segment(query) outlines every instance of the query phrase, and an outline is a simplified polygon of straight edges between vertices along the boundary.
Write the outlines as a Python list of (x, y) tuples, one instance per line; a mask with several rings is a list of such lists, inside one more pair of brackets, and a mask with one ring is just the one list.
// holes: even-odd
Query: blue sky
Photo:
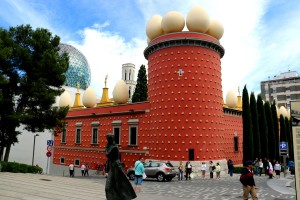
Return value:
[(91, 67), (92, 77), (91, 85), (99, 96), (101, 96), (105, 75), (108, 74), (108, 85), (111, 94), (116, 82), (121, 79), (122, 64), (130, 62), (136, 64), (136, 75), (141, 64), (148, 64), (142, 54), (147, 45), (147, 38), (145, 32), (146, 23), (152, 15), (158, 14), (162, 16), (168, 12), (174, 10), (182, 13), (184, 17), (194, 5), (200, 5), (206, 10), (210, 17), (218, 20), (224, 25), (224, 35), (220, 41), (225, 49), (225, 56), (221, 59), (222, 65), (223, 94), (224, 98), (231, 88), (237, 93), (239, 85), (242, 89), (246, 83), (249, 91), (255, 91), (256, 94), (260, 92), (260, 81), (265, 80), (288, 70), (300, 72), (300, 0), (226, 0), (140, 0), (10, 0), (0, 0), (0, 26), (4, 28), (24, 24), (30, 24), (33, 28), (41, 27), (49, 29), (53, 33), (60, 36), (63, 43), (71, 44), (80, 50), (87, 58)]

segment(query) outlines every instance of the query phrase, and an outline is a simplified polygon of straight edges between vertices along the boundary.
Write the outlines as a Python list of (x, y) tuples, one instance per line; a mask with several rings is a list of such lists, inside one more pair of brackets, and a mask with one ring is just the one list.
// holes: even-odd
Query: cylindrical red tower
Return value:
[(152, 140), (148, 141), (150, 149), (150, 158), (162, 160), (216, 160), (224, 158), (223, 145), (224, 138), (222, 98), (221, 71), (221, 64), (220, 60), (224, 54), (224, 50), (217, 39), (208, 35), (194, 32), (177, 32), (163, 35), (151, 41), (144, 52), (145, 59), (148, 59), (148, 99), (151, 105), (150, 120), (150, 135)]

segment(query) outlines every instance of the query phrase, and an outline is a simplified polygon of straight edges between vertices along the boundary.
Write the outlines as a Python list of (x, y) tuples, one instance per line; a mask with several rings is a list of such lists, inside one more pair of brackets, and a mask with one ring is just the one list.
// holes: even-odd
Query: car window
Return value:
[(151, 167), (159, 167), (161, 165), (159, 163), (153, 162), (151, 163)]
[(150, 167), (150, 163), (151, 164), (149, 161), (148, 163), (144, 163), (144, 166), (145, 168)]
[(165, 163), (168, 167), (172, 167), (174, 166), (170, 163), (169, 162)]

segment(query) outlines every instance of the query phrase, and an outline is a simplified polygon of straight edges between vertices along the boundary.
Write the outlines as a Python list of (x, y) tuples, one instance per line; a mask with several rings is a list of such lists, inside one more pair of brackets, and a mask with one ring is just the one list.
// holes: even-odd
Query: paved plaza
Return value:
[[(0, 172), (0, 200), (44, 200), (48, 199), (53, 200), (102, 200), (106, 199), (104, 190), (106, 178), (102, 176), (76, 177), (72, 178), (69, 177), (33, 174), (9, 173)], [(242, 187), (237, 173), (233, 177), (223, 176), (220, 180), (207, 178), (205, 179), (196, 178), (190, 181), (179, 181), (175, 178), (170, 182), (158, 182), (155, 180), (145, 180), (142, 188), (142, 192), (137, 194), (137, 200), (180, 200), (184, 199), (219, 200), (242, 199)], [(295, 185), (294, 177), (289, 176), (278, 179), (269, 179), (264, 176), (259, 177), (255, 176), (256, 184), (258, 188), (258, 196), (260, 200), (280, 200), (285, 199), (296, 200), (294, 183)]]

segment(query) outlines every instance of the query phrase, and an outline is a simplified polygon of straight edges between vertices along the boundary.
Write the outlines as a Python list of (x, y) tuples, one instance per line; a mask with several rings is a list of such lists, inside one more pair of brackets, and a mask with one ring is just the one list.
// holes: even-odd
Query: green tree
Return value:
[(261, 150), (261, 156), (264, 158), (269, 158), (269, 153), (268, 136), (268, 131), (267, 127), (266, 118), (264, 107), (261, 95), (258, 95), (257, 99), (257, 103), (258, 117), (260, 134)]
[(132, 98), (132, 102), (140, 102), (147, 101), (148, 97), (148, 90), (147, 79), (147, 75), (145, 65), (141, 65), (141, 66), (138, 73), (137, 84), (135, 90), (135, 91)]
[(245, 84), (243, 91), (242, 98), (242, 105), (243, 109), (242, 113), (243, 123), (243, 162), (244, 164), (247, 160), (251, 160), (254, 158), (253, 141), (252, 123), (250, 110), (249, 97), (247, 89)]
[(279, 151), (279, 132), (278, 119), (277, 109), (275, 108), (277, 108), (276, 103), (274, 100), (271, 106), (272, 117), (273, 121), (274, 130), (275, 142), (274, 140), (275, 144), (275, 147), (278, 147), (278, 148), (274, 148), (275, 155), (275, 159), (278, 160), (280, 160)]
[(26, 130), (33, 132), (40, 132), (46, 129), (50, 130), (57, 126), (63, 126), (61, 119), (66, 116), (69, 107), (60, 108), (52, 106), (55, 102), (55, 97), (60, 95), (64, 91), (62, 87), (66, 79), (64, 73), (68, 70), (69, 59), (67, 54), (59, 54), (59, 48), (60, 38), (51, 34), (47, 29), (39, 28), (33, 30), (30, 25), (20, 25), (22, 26), (12, 27), (7, 30), (0, 28), (0, 89), (1, 93), (0, 108), (0, 159), (5, 150), (4, 161), (8, 161), (11, 145), (18, 141), (16, 136), (21, 133), (15, 130), (22, 124)]
[(293, 142), (292, 133), (290, 121), (286, 116), (285, 118), (285, 124), (287, 139), (289, 151), (289, 156), (293, 158)]
[(285, 121), (283, 116), (281, 113), (280, 118), (280, 142), (287, 142), (287, 138), (286, 131)]
[(274, 127), (273, 120), (272, 116), (270, 103), (267, 101), (264, 105), (265, 112), (267, 125), (268, 129), (268, 141), (269, 157), (271, 160), (276, 159), (276, 153), (274, 147), (278, 147), (277, 146), (275, 142), (275, 138)]
[(251, 92), (250, 99), (250, 109), (252, 122), (253, 128), (253, 134), (254, 156), (260, 158), (261, 156), (261, 152), (260, 135), (258, 121), (258, 114), (256, 101), (255, 97), (254, 92)]

